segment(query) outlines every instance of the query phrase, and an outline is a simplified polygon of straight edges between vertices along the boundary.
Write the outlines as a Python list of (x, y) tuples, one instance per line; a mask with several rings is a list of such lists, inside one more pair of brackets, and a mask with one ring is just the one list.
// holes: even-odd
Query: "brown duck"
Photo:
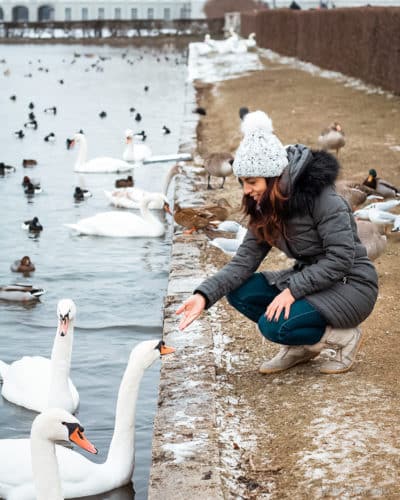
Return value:
[(190, 234), (197, 230), (207, 228), (220, 222), (227, 219), (231, 211), (231, 205), (223, 198), (218, 200), (217, 204), (194, 207), (187, 207), (183, 208), (177, 203), (175, 203), (174, 212), (174, 219), (177, 224), (187, 228), (184, 232), (186, 234)]
[(115, 182), (115, 186), (116, 188), (120, 188), (133, 187), (134, 185), (133, 177), (130, 175), (128, 175), (127, 178), (117, 179)]
[(323, 130), (318, 138), (318, 142), (322, 150), (335, 150), (337, 155), (339, 154), (339, 150), (345, 145), (345, 141), (344, 132), (341, 126), (338, 122), (333, 122), (329, 127)]

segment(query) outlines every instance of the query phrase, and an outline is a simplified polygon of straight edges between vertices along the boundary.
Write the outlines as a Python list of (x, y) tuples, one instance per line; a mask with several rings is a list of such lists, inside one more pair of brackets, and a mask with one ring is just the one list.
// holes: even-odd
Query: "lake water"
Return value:
[[(171, 217), (165, 216), (166, 236), (159, 238), (132, 238), (120, 239), (78, 236), (62, 225), (100, 212), (115, 209), (108, 205), (102, 189), (112, 190), (116, 179), (128, 174), (84, 174), (83, 179), (73, 172), (77, 151), (66, 149), (65, 140), (82, 128), (88, 140), (88, 157), (105, 156), (122, 158), (125, 129), (144, 130), (148, 133), (147, 143), (155, 154), (175, 153), (178, 149), (184, 106), (187, 71), (184, 54), (167, 45), (162, 49), (115, 48), (100, 46), (26, 45), (0, 46), (0, 58), (7, 62), (0, 64), (0, 161), (16, 166), (17, 171), (0, 179), (1, 247), (0, 258), (0, 285), (23, 282), (43, 287), (46, 291), (39, 302), (28, 308), (18, 303), (0, 302), (0, 359), (10, 362), (24, 355), (41, 355), (49, 357), (57, 325), (56, 309), (59, 298), (73, 298), (77, 307), (71, 376), (80, 393), (81, 404), (77, 415), (85, 429), (86, 434), (99, 450), (99, 455), (89, 457), (98, 463), (105, 460), (113, 430), (117, 391), (132, 347), (142, 340), (162, 337), (163, 301), (167, 286), (171, 238)], [(152, 425), (157, 403), (160, 361), (145, 372), (137, 406), (134, 486), (137, 500), (146, 498), (151, 456)], [(0, 399), (0, 438), (28, 436), (34, 413)], [(152, 190), (161, 190), (164, 177), (171, 163), (144, 166), (134, 170), (135, 185)], [(29, 254), (37, 270), (28, 278), (10, 271), (11, 262)], [(24, 174), (40, 181), (43, 192), (29, 199), (24, 195), (21, 183)], [(37, 215), (44, 229), (38, 238), (33, 238), (21, 228), (21, 223)], [(83, 181), (94, 197), (77, 204), (73, 198), (73, 188)], [(111, 495), (92, 497), (118, 500), (135, 498), (131, 485)], [(26, 129), (30, 102), (34, 103), (34, 112), (39, 125), (37, 130)], [(35, 158), (39, 164), (32, 168), (22, 168), (22, 158)], [(135, 123), (131, 107), (143, 114), (141, 123)], [(57, 105), (57, 115), (45, 114), (43, 109)], [(55, 142), (43, 141), (51, 131), (55, 134)], [(20, 140), (13, 133), (21, 128), (26, 136)], [(171, 134), (163, 136), (162, 125), (171, 129)], [(103, 120), (99, 116), (101, 110), (108, 114)], [(98, 55), (105, 59), (97, 64)], [(16, 101), (9, 99), (15, 93)]]

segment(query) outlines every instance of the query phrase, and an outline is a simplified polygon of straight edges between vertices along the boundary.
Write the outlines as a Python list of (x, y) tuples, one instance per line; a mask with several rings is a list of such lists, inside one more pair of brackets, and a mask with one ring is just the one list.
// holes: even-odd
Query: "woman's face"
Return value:
[(240, 177), (239, 180), (243, 188), (244, 195), (248, 195), (254, 199), (258, 204), (267, 189), (267, 180), (263, 177)]

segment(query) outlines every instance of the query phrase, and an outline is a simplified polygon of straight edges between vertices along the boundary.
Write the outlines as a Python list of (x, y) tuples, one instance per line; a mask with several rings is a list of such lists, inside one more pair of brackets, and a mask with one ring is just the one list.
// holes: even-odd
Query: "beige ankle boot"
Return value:
[(265, 374), (277, 373), (288, 369), (298, 364), (307, 362), (316, 357), (320, 352), (313, 352), (303, 346), (289, 346), (285, 345), (280, 350), (272, 359), (262, 363), (259, 369), (259, 372)]
[(311, 350), (321, 352), (321, 357), (327, 358), (320, 367), (320, 373), (333, 374), (343, 373), (349, 371), (354, 363), (358, 351), (362, 342), (362, 333), (360, 327), (345, 329), (339, 329), (328, 326), (323, 336), (319, 342), (313, 346), (306, 346)]

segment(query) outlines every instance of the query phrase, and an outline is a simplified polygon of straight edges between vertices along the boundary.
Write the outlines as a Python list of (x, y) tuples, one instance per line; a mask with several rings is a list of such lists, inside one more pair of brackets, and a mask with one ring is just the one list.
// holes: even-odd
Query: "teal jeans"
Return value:
[(277, 321), (270, 321), (265, 317), (266, 308), (281, 291), (275, 286), (269, 284), (262, 273), (256, 273), (242, 285), (227, 295), (227, 299), (232, 306), (251, 320), (257, 323), (262, 335), (271, 341), (276, 343), (288, 345), (311, 345), (316, 343), (320, 340), (324, 333), (327, 323), (321, 314), (309, 303), (304, 299), (297, 300), (292, 304), (288, 319), (284, 319), (284, 310)]

